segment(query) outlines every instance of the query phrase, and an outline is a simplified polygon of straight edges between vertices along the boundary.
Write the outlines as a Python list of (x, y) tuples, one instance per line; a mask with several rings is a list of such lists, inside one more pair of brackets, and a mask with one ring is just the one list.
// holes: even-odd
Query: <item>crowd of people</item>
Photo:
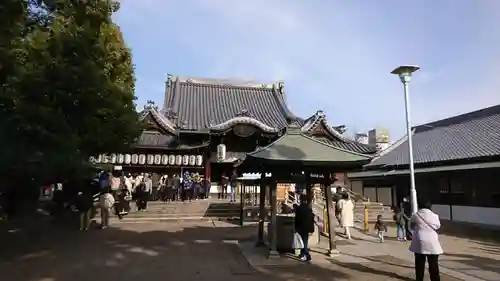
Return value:
[(152, 176), (147, 173), (130, 173), (126, 174), (122, 171), (113, 171), (115, 172), (101, 171), (98, 177), (98, 182), (99, 190), (96, 195), (95, 190), (91, 188), (87, 188), (80, 191), (75, 204), (80, 214), (80, 230), (84, 231), (88, 230), (91, 218), (91, 213), (94, 205), (95, 197), (99, 195), (99, 205), (101, 216), (101, 228), (108, 227), (110, 214), (114, 212), (117, 217), (121, 219), (131, 211), (131, 202), (135, 202), (137, 212), (145, 211), (148, 206), (148, 202), (160, 200), (166, 203), (174, 201), (182, 201), (182, 202), (209, 198), (210, 184), (209, 180), (203, 180), (199, 174), (186, 171), (181, 176), (177, 174), (169, 175), (162, 175), (157, 183), (153, 182)]
[(185, 171), (182, 175), (182, 177), (176, 174), (171, 176), (167, 175), (162, 175), (158, 184), (157, 189), (153, 191), (153, 200), (161, 199), (163, 202), (182, 201), (189, 201), (201, 199), (208, 199), (210, 190), (211, 184), (207, 179), (203, 179), (198, 173), (190, 173), (189, 171)]

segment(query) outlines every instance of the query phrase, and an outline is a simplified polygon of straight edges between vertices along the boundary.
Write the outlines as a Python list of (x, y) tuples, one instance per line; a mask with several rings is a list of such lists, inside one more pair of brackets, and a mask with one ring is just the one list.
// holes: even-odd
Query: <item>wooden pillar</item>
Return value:
[(331, 256), (335, 255), (339, 253), (336, 246), (336, 234), (335, 229), (337, 222), (335, 215), (335, 208), (333, 200), (333, 195), (330, 186), (331, 181), (330, 178), (330, 174), (325, 174), (325, 181), (323, 185), (325, 197), (328, 222), (329, 245), (329, 249), (327, 255)]
[(313, 194), (311, 181), (310, 174), (307, 170), (306, 173), (304, 177), (304, 181), (303, 183), (306, 190), (306, 195), (307, 201), (309, 208), (313, 209)]
[(270, 225), (271, 223), (270, 232), (272, 233), (269, 233), (271, 239), (270, 240), (269, 258), (279, 257), (279, 254), (277, 250), (277, 183), (275, 179), (273, 178), (271, 182), (269, 187), (270, 189), (270, 198), (271, 212), (271, 216)]
[(267, 212), (265, 204), (266, 196), (266, 188), (265, 173), (261, 173), (260, 183), (259, 204), (259, 214), (258, 235), (258, 240), (256, 244), (256, 246), (263, 246), (265, 245), (264, 238), (264, 225)]

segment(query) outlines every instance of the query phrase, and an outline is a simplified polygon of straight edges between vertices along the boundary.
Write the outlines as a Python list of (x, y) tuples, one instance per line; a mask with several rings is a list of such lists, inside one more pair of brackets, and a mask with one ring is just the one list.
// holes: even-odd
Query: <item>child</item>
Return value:
[(378, 215), (377, 218), (377, 220), (374, 227), (377, 232), (377, 237), (379, 238), (379, 242), (382, 243), (384, 242), (384, 237), (386, 230), (387, 232), (387, 227), (385, 223), (382, 220), (382, 215)]

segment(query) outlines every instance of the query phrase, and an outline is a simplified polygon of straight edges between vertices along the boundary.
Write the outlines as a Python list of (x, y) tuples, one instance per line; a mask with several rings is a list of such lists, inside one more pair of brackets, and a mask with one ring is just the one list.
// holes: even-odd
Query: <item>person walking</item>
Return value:
[(203, 190), (204, 194), (203, 198), (205, 199), (209, 199), (210, 195), (211, 183), (208, 179), (205, 178), (203, 181)]
[(172, 189), (173, 196), (172, 194), (173, 201), (180, 200), (181, 200), (182, 196), (182, 184), (180, 175), (176, 174), (175, 173), (172, 184), (173, 191)]
[(347, 239), (351, 239), (351, 235), (350, 230), (354, 225), (354, 205), (350, 199), (348, 194), (344, 193), (342, 196), (342, 199), (339, 200), (337, 204), (338, 208), (340, 212), (340, 221), (341, 227), (345, 228), (344, 229), (344, 233), (347, 238)]
[(236, 190), (237, 180), (238, 176), (236, 170), (233, 170), (232, 174), (231, 175), (229, 183), (230, 185), (230, 193), (231, 191), (230, 198), (230, 202), (236, 202)]
[(441, 227), (439, 216), (432, 211), (430, 202), (418, 202), (419, 211), (410, 217), (409, 227), (413, 234), (409, 250), (414, 253), (415, 263), (415, 273), (416, 281), (423, 281), (425, 273), (425, 264), (427, 259), (429, 275), (431, 281), (440, 281), (439, 262), (438, 264), (439, 257), (443, 252), (437, 231)]
[(306, 196), (301, 196), (300, 201), (300, 205), (295, 208), (295, 218), (294, 220), (295, 230), (300, 236), (302, 240), (303, 244), (303, 248), (301, 249), (300, 258), (303, 261), (310, 261), (311, 257), (308, 246), (309, 236), (310, 233), (314, 233), (314, 215), (312, 209), (309, 207)]
[(101, 192), (100, 199), (99, 197), (101, 212), (100, 211), (101, 219), (101, 228), (104, 229), (108, 227), (109, 225), (109, 219), (111, 211), (111, 209), (114, 205), (115, 204), (115, 200), (113, 196), (110, 191), (110, 187), (105, 187)]
[(147, 208), (148, 202), (151, 195), (153, 184), (152, 180), (149, 174), (146, 173), (144, 176), (143, 180), (143, 184), (142, 189), (140, 193), (141, 209), (142, 210), (146, 210)]
[(192, 199), (193, 194), (192, 187), (193, 189), (193, 184), (191, 174), (187, 171), (186, 171), (183, 176), (182, 183), (182, 200), (183, 202), (187, 200), (190, 202)]
[(378, 215), (377, 218), (374, 228), (377, 233), (377, 237), (378, 237), (380, 243), (382, 243), (384, 242), (385, 234), (387, 231), (387, 227), (385, 223), (382, 219), (382, 215)]
[(407, 241), (406, 232), (406, 222), (405, 215), (401, 210), (399, 207), (396, 206), (393, 208), (394, 212), (393, 220), (395, 221), (396, 225), (397, 240), (400, 241)]
[(218, 199), (226, 199), (227, 195), (227, 188), (229, 184), (229, 179), (226, 175), (226, 173), (223, 173), (221, 177), (221, 187), (220, 191), (218, 195)]
[(90, 224), (91, 211), (93, 206), (94, 200), (93, 195), (90, 189), (89, 188), (85, 188), (84, 190), (78, 193), (77, 201), (76, 202), (76, 206), (79, 213), (80, 222), (80, 226), (79, 230), (82, 231), (88, 231)]

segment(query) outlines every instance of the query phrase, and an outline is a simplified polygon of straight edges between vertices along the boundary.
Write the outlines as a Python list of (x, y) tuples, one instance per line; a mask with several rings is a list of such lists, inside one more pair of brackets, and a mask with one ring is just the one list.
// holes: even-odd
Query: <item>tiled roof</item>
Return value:
[(222, 127), (231, 125), (230, 120), (246, 122), (260, 127), (264, 130), (271, 128), (278, 130), (282, 129), (288, 124), (288, 120), (294, 117), (288, 109), (285, 102), (284, 94), (282, 90), (282, 84), (272, 84), (268, 85), (243, 82), (195, 78), (169, 77), (166, 89), (164, 107), (165, 115), (181, 130), (190, 130), (194, 131), (216, 129), (223, 129)]
[(248, 154), (249, 157), (273, 161), (294, 161), (301, 162), (306, 165), (309, 163), (313, 164), (346, 164), (350, 163), (363, 162), (367, 163), (371, 158), (371, 156), (354, 152), (331, 146), (326, 143), (313, 138), (304, 134), (298, 126), (295, 127), (289, 126), (283, 136), (269, 145)]
[(165, 135), (159, 132), (153, 131), (143, 131), (136, 144), (138, 146), (154, 146), (167, 147), (171, 146), (175, 143), (175, 139), (173, 135)]
[(317, 126), (322, 125), (328, 132), (333, 138), (317, 138), (317, 139), (335, 147), (359, 153), (368, 154), (374, 154), (377, 150), (375, 146), (363, 144), (347, 138), (342, 135), (336, 128), (344, 128), (344, 126), (331, 127), (328, 123), (325, 115), (323, 111), (319, 110), (315, 114), (308, 118), (304, 120), (301, 130), (303, 132), (309, 134), (314, 131)]
[(178, 142), (176, 137), (173, 135), (166, 135), (156, 131), (149, 131), (145, 130), (147, 131), (143, 131), (136, 144), (134, 145), (137, 147), (145, 147), (147, 148), (152, 147), (161, 149), (176, 150), (186, 150), (200, 148), (208, 146), (210, 142), (205, 142), (196, 144), (188, 145)]
[(375, 146), (372, 146), (360, 143), (353, 140), (350, 140), (345, 138), (342, 140), (333, 140), (326, 138), (314, 138), (316, 139), (332, 146), (351, 151), (359, 153), (368, 154), (372, 154), (376, 152), (377, 150)]
[[(500, 105), (491, 107), (422, 125), (413, 128), (413, 141), (414, 163), (418, 164), (448, 161), (483, 157), (494, 156), (500, 156)], [(408, 145), (406, 137), (391, 147), (390, 147), (377, 158), (366, 166), (387, 166), (408, 165)]]

